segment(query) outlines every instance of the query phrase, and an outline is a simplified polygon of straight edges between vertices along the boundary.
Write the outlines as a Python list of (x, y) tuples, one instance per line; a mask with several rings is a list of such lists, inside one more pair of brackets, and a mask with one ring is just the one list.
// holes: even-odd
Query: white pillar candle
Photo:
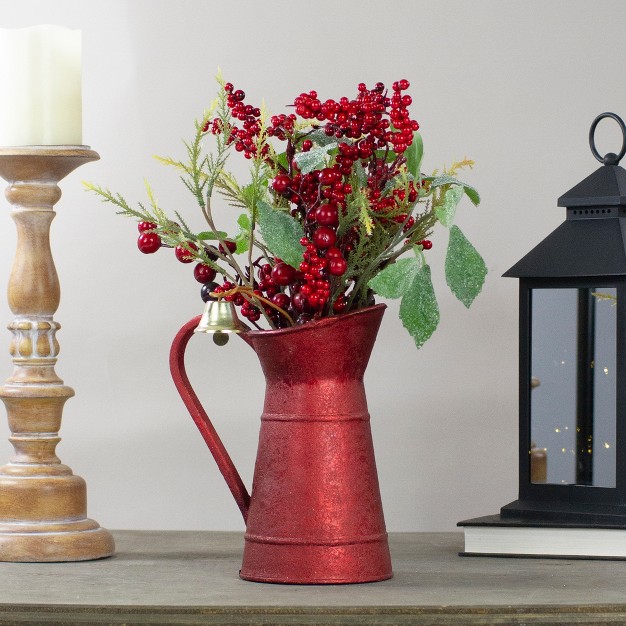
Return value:
[(42, 25), (23, 29), (0, 29), (0, 74), (3, 84), (3, 92), (0, 98), (0, 146), (51, 145), (82, 145), (81, 46), (81, 32), (58, 26)]

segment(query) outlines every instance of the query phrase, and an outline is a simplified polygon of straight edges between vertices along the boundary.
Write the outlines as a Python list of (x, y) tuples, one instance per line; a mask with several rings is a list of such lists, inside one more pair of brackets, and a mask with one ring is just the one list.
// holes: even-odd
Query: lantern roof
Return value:
[(576, 207), (617, 206), (626, 206), (626, 170), (618, 165), (604, 165), (598, 169), (563, 195), (558, 200), (558, 206), (571, 208)]
[(557, 278), (626, 276), (626, 243), (624, 237), (626, 226), (626, 217), (609, 217), (599, 218), (591, 217), (586, 219), (568, 219), (504, 274), (505, 277), (529, 278)]
[[(610, 113), (604, 113), (596, 118), (591, 128), (589, 137), (592, 154), (604, 165), (569, 190), (558, 199), (558, 206), (567, 207), (566, 221), (505, 273), (504, 277), (531, 278), (544, 278), (605, 277), (626, 276), (626, 171), (617, 164), (626, 152), (626, 127), (620, 117)], [(622, 130), (623, 144), (619, 155), (609, 153), (602, 157), (597, 152), (594, 141), (594, 134), (598, 121), (608, 116), (618, 121)]]

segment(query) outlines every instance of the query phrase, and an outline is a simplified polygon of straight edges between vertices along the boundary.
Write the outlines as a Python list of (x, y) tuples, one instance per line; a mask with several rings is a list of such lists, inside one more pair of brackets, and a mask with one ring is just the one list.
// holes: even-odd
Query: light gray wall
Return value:
[[(478, 210), (465, 202), (457, 222), (483, 254), (490, 271), (484, 291), (469, 312), (448, 293), (442, 272), (446, 233), (436, 235), (430, 257), (441, 309), (441, 325), (435, 337), (418, 352), (413, 348), (398, 319), (396, 302), (390, 303), (366, 379), (384, 506), (389, 530), (451, 530), (460, 519), (493, 513), (517, 495), (517, 283), (499, 276), (564, 219), (555, 199), (597, 167), (587, 145), (588, 128), (596, 115), (609, 109), (626, 117), (626, 5), (621, 0), (592, 2), (579, 0), (509, 2), (504, 0), (363, 2), (355, 0), (228, 2), (153, 0), (0, 0), (0, 27), (53, 23), (83, 29), (84, 71), (84, 141), (100, 153), (102, 161), (85, 166), (66, 180), (53, 229), (53, 247), (62, 287), (59, 375), (78, 392), (66, 407), (59, 454), (89, 485), (89, 514), (109, 528), (242, 529), (238, 511), (170, 381), (167, 363), (170, 342), (180, 325), (200, 312), (201, 304), (190, 270), (165, 253), (146, 258), (135, 249), (136, 227), (80, 188), (82, 178), (106, 185), (133, 199), (143, 199), (143, 177), (149, 178), (164, 206), (194, 213), (190, 198), (175, 175), (152, 160), (153, 154), (183, 155), (181, 139), (191, 136), (193, 122), (214, 95), (213, 73), (219, 65), (227, 78), (277, 113), (301, 91), (315, 88), (324, 98), (353, 93), (356, 83), (409, 79), (426, 149), (424, 170), (433, 170), (467, 155), (478, 163), (465, 177), (480, 190), (484, 202)], [(247, 483), (251, 477), (263, 390), (260, 370), (250, 350), (239, 341), (220, 351), (198, 337), (190, 346), (189, 371)], [(0, 284), (6, 284), (14, 252), (15, 232), (6, 202), (0, 220)], [(600, 151), (619, 151), (617, 127), (606, 121), (598, 129)], [(7, 425), (0, 420), (0, 461), (10, 457)], [(6, 303), (0, 300), (0, 321), (12, 319)], [(11, 372), (8, 351), (4, 358), (6, 376)]]

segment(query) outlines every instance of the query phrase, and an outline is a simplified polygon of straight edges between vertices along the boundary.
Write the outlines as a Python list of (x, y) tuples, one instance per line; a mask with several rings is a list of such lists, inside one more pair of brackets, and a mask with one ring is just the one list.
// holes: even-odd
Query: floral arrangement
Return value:
[[(408, 113), (412, 101), (407, 80), (398, 80), (389, 91), (380, 81), (370, 89), (359, 83), (356, 97), (321, 100), (315, 90), (297, 96), (289, 113), (269, 117), (264, 108), (245, 103), (245, 93), (219, 76), (219, 95), (196, 125), (194, 138), (186, 144), (187, 160), (156, 157), (177, 169), (204, 217), (207, 227), (200, 232), (193, 231), (179, 211), (170, 216), (158, 203), (150, 186), (146, 184), (149, 203), (132, 208), (121, 195), (87, 182), (87, 187), (118, 207), (119, 213), (138, 220), (138, 250), (147, 254), (171, 247), (178, 262), (194, 264), (194, 277), (201, 285), (201, 297), (205, 302), (216, 299), (230, 300), (254, 327), (281, 328), (359, 309), (374, 304), (374, 297), (401, 298), (399, 317), (419, 348), (438, 326), (439, 314), (426, 253), (433, 247), (429, 236), (438, 223), (450, 230), (445, 263), (446, 280), (452, 291), (468, 308), (482, 288), (487, 269), (480, 255), (453, 222), (458, 203), (465, 194), (477, 206), (480, 198), (475, 189), (455, 178), (460, 169), (474, 165), (466, 158), (440, 173), (425, 177), (421, 172), (423, 148), (418, 124)], [(238, 233), (219, 230), (214, 217), (213, 202), (216, 193), (241, 213), (236, 220)], [(250, 180), (244, 185), (224, 168), (233, 150), (251, 161)], [(213, 139), (214, 149), (205, 153), (202, 145), (207, 138)]]

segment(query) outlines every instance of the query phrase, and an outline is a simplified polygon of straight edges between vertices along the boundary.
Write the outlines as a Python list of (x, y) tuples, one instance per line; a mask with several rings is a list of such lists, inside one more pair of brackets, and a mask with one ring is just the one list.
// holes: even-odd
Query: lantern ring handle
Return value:
[[(597, 160), (605, 165), (617, 165), (626, 153), (626, 126), (624, 122), (617, 114), (610, 112), (605, 112), (596, 117), (591, 126), (589, 133), (589, 141), (591, 150), (593, 155)], [(598, 124), (603, 118), (610, 118), (615, 120), (620, 126), (622, 133), (622, 147), (618, 155), (610, 152), (603, 156), (600, 155), (595, 145), (595, 131)]]

